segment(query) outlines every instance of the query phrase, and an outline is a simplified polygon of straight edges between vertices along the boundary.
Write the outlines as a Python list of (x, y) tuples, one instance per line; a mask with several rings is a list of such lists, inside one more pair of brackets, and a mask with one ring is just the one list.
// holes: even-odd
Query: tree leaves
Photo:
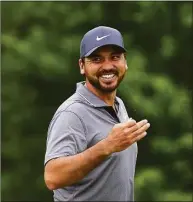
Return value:
[(128, 69), (124, 80), (121, 84), (118, 93), (124, 101), (130, 116), (137, 120), (147, 118), (151, 124), (148, 134), (139, 144), (139, 152), (136, 170), (135, 195), (136, 200), (157, 201), (173, 201), (177, 200), (186, 201), (191, 200), (192, 174), (191, 170), (192, 136), (191, 90), (192, 56), (193, 49), (191, 43), (192, 8), (188, 2), (173, 3), (169, 2), (2, 2), (2, 200), (52, 200), (52, 193), (47, 190), (43, 181), (44, 159), (47, 130), (50, 120), (58, 106), (75, 91), (76, 83), (84, 79), (79, 73), (78, 63), (80, 42), (85, 32), (99, 25), (113, 26), (121, 31), (124, 37), (125, 46), (128, 51), (127, 56)]

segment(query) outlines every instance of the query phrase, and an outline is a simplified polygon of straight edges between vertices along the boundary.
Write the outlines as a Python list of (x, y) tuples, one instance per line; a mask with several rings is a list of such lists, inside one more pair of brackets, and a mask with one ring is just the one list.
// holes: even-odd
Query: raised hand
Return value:
[(147, 120), (144, 120), (137, 122), (134, 120), (131, 119), (124, 123), (116, 124), (112, 129), (108, 136), (105, 140), (106, 142), (106, 146), (109, 153), (119, 152), (120, 151), (124, 150), (134, 143), (135, 142), (141, 140), (145, 135), (146, 137), (147, 132), (146, 132), (150, 125)]

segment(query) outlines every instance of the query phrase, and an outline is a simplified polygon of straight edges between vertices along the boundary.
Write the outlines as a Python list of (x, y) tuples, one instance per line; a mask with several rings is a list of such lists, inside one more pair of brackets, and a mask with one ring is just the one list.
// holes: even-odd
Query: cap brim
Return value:
[(90, 56), (93, 52), (99, 48), (101, 48), (101, 47), (109, 45), (116, 46), (121, 49), (124, 51), (122, 52), (126, 52), (128, 51), (124, 48), (118, 45), (114, 44), (103, 44), (105, 45), (98, 46), (90, 50), (84, 57), (86, 57)]

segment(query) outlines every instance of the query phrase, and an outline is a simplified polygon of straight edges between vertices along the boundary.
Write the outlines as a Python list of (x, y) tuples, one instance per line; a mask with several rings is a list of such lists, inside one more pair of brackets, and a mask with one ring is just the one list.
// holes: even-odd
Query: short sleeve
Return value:
[(75, 113), (68, 111), (63, 111), (58, 115), (53, 118), (50, 124), (48, 131), (45, 159), (44, 164), (45, 164), (50, 160), (54, 158), (56, 158), (64, 156), (71, 156), (79, 153), (83, 151), (87, 148), (87, 143), (86, 139), (85, 128), (82, 121)]

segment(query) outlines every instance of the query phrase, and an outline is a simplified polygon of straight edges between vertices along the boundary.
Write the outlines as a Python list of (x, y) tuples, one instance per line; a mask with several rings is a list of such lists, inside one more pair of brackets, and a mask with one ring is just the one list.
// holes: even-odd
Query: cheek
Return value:
[(98, 68), (92, 66), (88, 66), (90, 67), (85, 68), (85, 75), (95, 76), (97, 73)]
[(125, 62), (121, 62), (119, 65), (119, 70), (122, 74), (123, 73), (126, 71), (126, 63)]

